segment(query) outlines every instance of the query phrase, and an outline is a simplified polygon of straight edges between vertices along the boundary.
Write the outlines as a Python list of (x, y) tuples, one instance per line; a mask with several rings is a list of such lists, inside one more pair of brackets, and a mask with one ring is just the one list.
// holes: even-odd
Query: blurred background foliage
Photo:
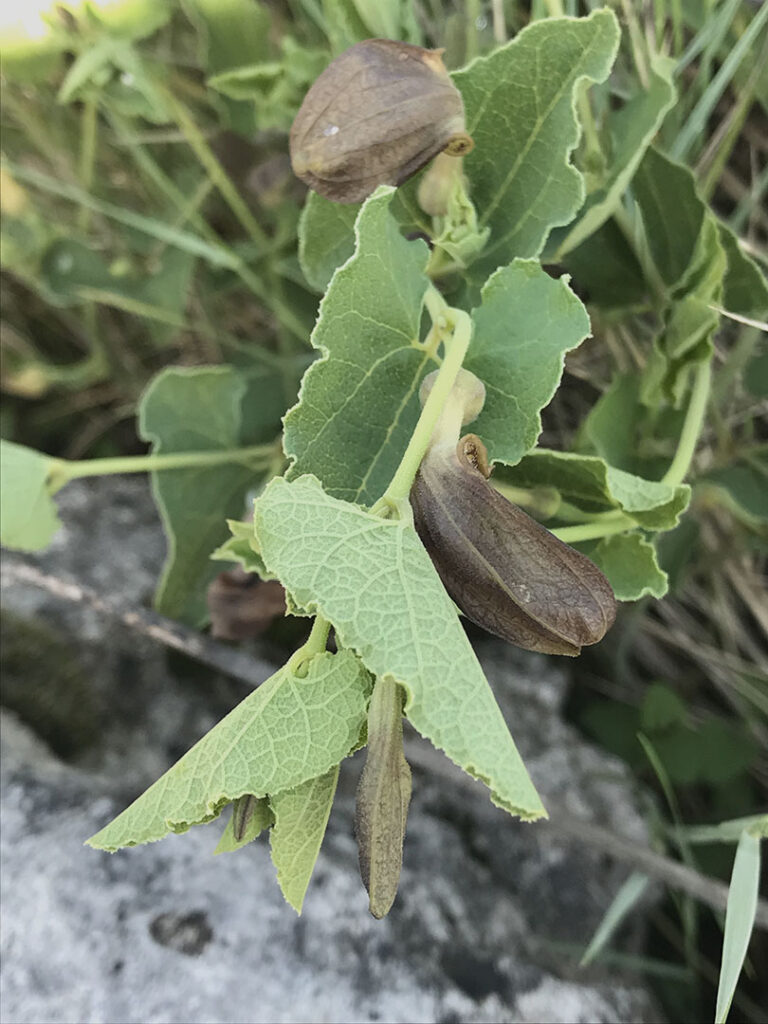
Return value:
[[(228, 364), (258, 369), (263, 442), (279, 436), (281, 415), (294, 400), (301, 376), (314, 355), (308, 342), (320, 298), (299, 267), (296, 236), (305, 191), (290, 171), (286, 135), (307, 87), (332, 57), (362, 37), (383, 36), (444, 48), (449, 69), (489, 50), (539, 16), (588, 13), (600, 3), (451, 0), (375, 3), (364, 0), (90, 0), (56, 3), (5, 3), (2, 16), (2, 437), (74, 460), (144, 452), (135, 423), (138, 401), (149, 381), (166, 365)], [(623, 607), (615, 631), (575, 663), (569, 714), (588, 735), (631, 765), (657, 847), (709, 874), (730, 878), (732, 842), (700, 841), (687, 828), (764, 812), (768, 790), (768, 606), (763, 569), (768, 537), (768, 352), (762, 284), (745, 273), (723, 298), (729, 313), (715, 336), (712, 388), (692, 479), (694, 500), (678, 527), (660, 538), (659, 558), (672, 590), (662, 602), (649, 597)], [(678, 95), (655, 140), (661, 152), (692, 167), (700, 194), (732, 233), (722, 239), (765, 269), (768, 232), (768, 35), (761, 5), (742, 0), (611, 0), (623, 28), (621, 52), (608, 88), (592, 91), (594, 125), (648, 83), (654, 52), (671, 56)], [(567, 256), (564, 263), (592, 316), (594, 338), (569, 357), (562, 387), (545, 415), (542, 446), (597, 453), (624, 469), (656, 479), (673, 455), (683, 415), (673, 401), (644, 406), (636, 399), (649, 377), (657, 325), (637, 283), (643, 276), (617, 216)], [(674, 893), (653, 911), (647, 955), (621, 961), (652, 978), (671, 1020), (708, 1019), (717, 983), (723, 919)], [(755, 933), (733, 1019), (763, 1020), (767, 994), (758, 964), (768, 962), (765, 933)], [(600, 181), (603, 148), (586, 132), (575, 157), (590, 183)], [(596, 956), (621, 956), (621, 932), (607, 934)], [(631, 912), (642, 893), (624, 892), (622, 913)], [(583, 950), (562, 952), (574, 967)]]

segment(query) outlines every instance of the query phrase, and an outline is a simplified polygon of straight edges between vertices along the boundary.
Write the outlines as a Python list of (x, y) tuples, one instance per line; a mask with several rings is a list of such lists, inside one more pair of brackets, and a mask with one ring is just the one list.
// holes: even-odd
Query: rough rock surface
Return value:
[[(2, 713), (2, 1015), (4, 1024), (161, 1022), (376, 1021), (407, 1022), (649, 1022), (658, 1019), (649, 994), (633, 980), (602, 972), (557, 974), (568, 960), (558, 943), (585, 944), (627, 873), (590, 848), (563, 843), (494, 809), (480, 788), (476, 796), (417, 769), (399, 898), (387, 920), (372, 920), (358, 874), (352, 828), (353, 795), (360, 757), (347, 763), (327, 835), (301, 919), (284, 903), (274, 880), (267, 843), (259, 840), (237, 854), (212, 857), (221, 823), (111, 856), (82, 847), (83, 841), (133, 798), (243, 695), (242, 688), (135, 638), (98, 615), (17, 583), (4, 589), (3, 607), (70, 650), (67, 673), (45, 662), (43, 647), (29, 651), (31, 673), (50, 680), (50, 694), (72, 684), (72, 658), (81, 666), (90, 705), (104, 740), (87, 744), (65, 764), (13, 711)], [(582, 741), (562, 719), (560, 708), (568, 681), (558, 663), (483, 640), (479, 654), (538, 787), (570, 808), (645, 842), (644, 828), (621, 765)], [(162, 536), (142, 480), (102, 480), (71, 485), (60, 496), (65, 527), (49, 550), (35, 560), (43, 569), (137, 603), (147, 601), (162, 560)], [(9, 681), (10, 705), (40, 732), (34, 710), (19, 700), (19, 678)], [(48, 714), (47, 739), (55, 745), (57, 727)], [(409, 734), (409, 745), (425, 742)]]

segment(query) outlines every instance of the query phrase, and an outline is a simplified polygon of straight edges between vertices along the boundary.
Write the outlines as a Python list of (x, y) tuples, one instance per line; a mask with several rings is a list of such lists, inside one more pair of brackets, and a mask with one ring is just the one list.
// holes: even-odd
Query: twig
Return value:
[(6, 553), (2, 565), (2, 588), (17, 584), (33, 586), (44, 590), (61, 600), (86, 606), (101, 614), (116, 620), (133, 632), (150, 638), (166, 646), (179, 651), (207, 666), (253, 686), (258, 686), (275, 673), (275, 666), (266, 661), (232, 648), (197, 631), (143, 608), (127, 608), (110, 597), (103, 597), (94, 590), (59, 578), (22, 561), (11, 560)]
[[(565, 836), (591, 847), (687, 893), (717, 910), (724, 911), (727, 903), (728, 885), (697, 871), (594, 823), (576, 817), (552, 799), (544, 798), (551, 819), (530, 827)], [(409, 763), (441, 777), (463, 788), (477, 793), (479, 785), (431, 748), (409, 744), (406, 752)], [(768, 931), (768, 902), (759, 899), (755, 921), (756, 926)]]
[[(200, 633), (144, 609), (126, 609), (112, 598), (103, 597), (91, 589), (61, 579), (22, 561), (10, 560), (6, 555), (2, 567), (2, 586), (17, 584), (37, 587), (64, 601), (87, 606), (99, 613), (117, 620), (133, 632), (152, 638), (250, 686), (258, 686), (274, 673), (274, 665), (233, 649)], [(567, 837), (608, 855), (689, 894), (719, 911), (725, 910), (728, 893), (727, 885), (594, 823), (578, 818), (548, 798), (550, 821), (539, 823), (534, 827)], [(408, 762), (476, 794), (479, 785), (431, 748), (408, 743)], [(768, 902), (759, 899), (755, 919), (755, 926), (768, 930)]]

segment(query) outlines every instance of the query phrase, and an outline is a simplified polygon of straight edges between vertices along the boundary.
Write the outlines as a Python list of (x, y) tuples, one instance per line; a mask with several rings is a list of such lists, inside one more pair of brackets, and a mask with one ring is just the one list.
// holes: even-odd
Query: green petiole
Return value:
[(221, 451), (169, 453), (72, 461), (61, 459), (53, 459), (48, 481), (50, 492), (54, 493), (71, 480), (86, 477), (192, 468), (201, 468), (231, 463), (249, 464), (262, 463), (266, 466), (272, 459), (276, 449), (274, 443)]

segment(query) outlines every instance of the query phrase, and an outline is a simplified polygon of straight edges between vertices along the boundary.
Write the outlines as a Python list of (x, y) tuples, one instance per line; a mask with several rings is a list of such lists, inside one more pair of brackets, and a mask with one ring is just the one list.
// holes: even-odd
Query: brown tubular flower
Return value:
[(457, 157), (469, 153), (475, 144), (466, 132), (463, 102), (441, 59), (442, 50), (429, 50), (405, 43), (384, 39), (372, 39), (358, 43), (337, 57), (310, 87), (289, 133), (291, 161), (295, 174), (326, 199), (341, 203), (361, 202), (381, 184), (400, 185), (442, 150)]
[(356, 801), (355, 827), (361, 876), (369, 896), (369, 910), (378, 920), (388, 913), (396, 897), (402, 864), (402, 851), (411, 792), (411, 772), (403, 753), (402, 692), (392, 678), (376, 678), (368, 714), (367, 758), (359, 783)]
[(449, 595), (470, 620), (521, 648), (547, 653), (576, 656), (583, 646), (598, 642), (613, 624), (616, 608), (614, 594), (606, 578), (588, 558), (562, 542), (493, 488), (488, 482), (489, 472), (486, 449), (479, 438), (469, 433), (455, 442), (437, 438), (427, 453), (416, 476), (410, 496), (416, 529)]

